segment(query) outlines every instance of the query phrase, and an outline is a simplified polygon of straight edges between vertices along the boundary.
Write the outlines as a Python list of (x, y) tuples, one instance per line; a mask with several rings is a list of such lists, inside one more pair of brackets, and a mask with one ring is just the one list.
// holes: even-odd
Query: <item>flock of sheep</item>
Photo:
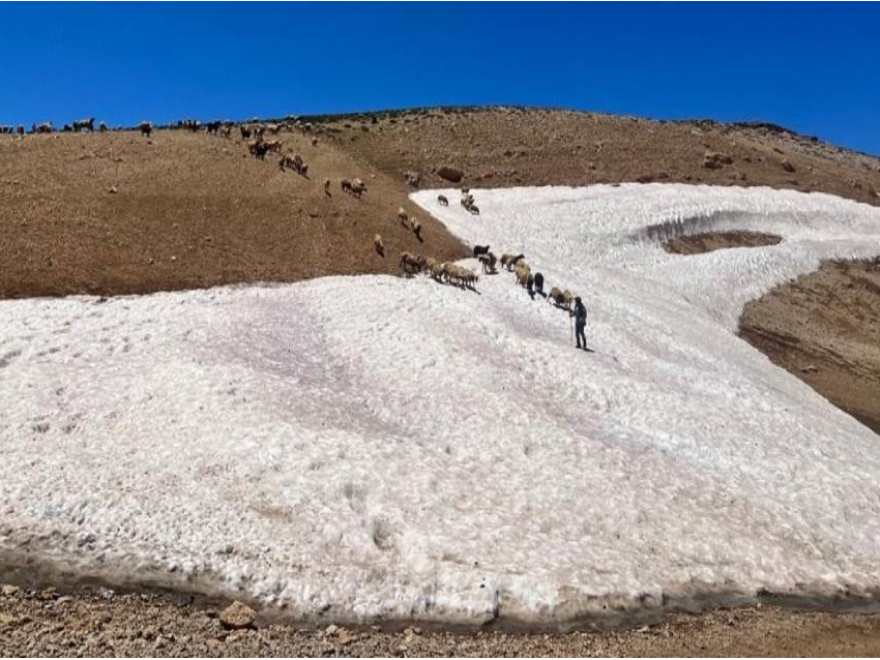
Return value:
[[(570, 312), (575, 296), (570, 290), (551, 287), (549, 293), (544, 293), (545, 277), (540, 271), (533, 274), (523, 254), (504, 254), (498, 259), (488, 245), (484, 246), (477, 245), (473, 249), (473, 255), (478, 259), (484, 274), (496, 274), (498, 265), (510, 272), (514, 272), (518, 284), (527, 290), (533, 299), (536, 293), (546, 298), (548, 302)], [(469, 269), (454, 263), (440, 262), (433, 258), (413, 254), (405, 250), (400, 256), (399, 267), (406, 275), (427, 274), (437, 281), (474, 289), (479, 276)], [(474, 213), (469, 206), (476, 207), (473, 201), (473, 196), (466, 188), (462, 194), (462, 206)], [(398, 212), (398, 217), (402, 224), (421, 227), (414, 219), (410, 219), (402, 207)], [(374, 241), (377, 252), (384, 257), (384, 245), (381, 238), (377, 233)], [(448, 206), (448, 199), (442, 195), (438, 195), (438, 203), (442, 206)]]
[[(313, 126), (294, 120), (279, 124), (238, 124), (241, 139), (246, 142), (249, 153), (262, 160), (271, 152), (280, 153), (279, 168), (283, 171), (290, 169), (308, 179), (309, 167), (299, 154), (281, 154), (283, 143), (280, 139), (266, 139), (267, 134), (276, 135), (283, 129), (310, 132)], [(439, 262), (433, 258), (404, 252), (400, 255), (399, 266), (408, 276), (425, 272), (437, 281), (474, 290), (478, 279), (477, 273), (455, 263)], [(503, 254), (500, 259), (500, 266), (515, 273), (517, 283), (527, 289), (532, 298), (536, 292), (560, 308), (570, 310), (575, 294), (552, 286), (548, 294), (544, 294), (544, 276), (540, 272), (533, 274), (523, 255)], [(196, 132), (204, 128), (206, 133), (231, 138), (234, 123), (229, 121), (215, 121), (203, 123), (191, 118), (177, 121), (176, 128)], [(479, 260), (484, 274), (496, 273), (499, 261), (487, 246), (475, 246), (473, 255)], [(397, 214), (398, 222), (411, 232), (422, 242), (422, 224), (400, 207)], [(343, 192), (359, 199), (367, 190), (367, 186), (360, 178), (340, 180), (340, 187)], [(95, 132), (95, 117), (67, 123), (61, 131), (68, 132)], [(479, 215), (480, 211), (469, 188), (463, 188), (461, 194), (460, 204), (471, 214)], [(31, 125), (30, 133), (51, 133), (55, 130), (51, 122)], [(0, 126), (0, 134), (25, 134), (24, 125), (13, 126)], [(155, 125), (149, 121), (143, 121), (136, 126), (143, 136), (150, 137)], [(386, 250), (381, 235), (376, 234), (373, 241), (375, 251), (383, 258)], [(325, 179), (323, 187), (325, 196), (330, 196), (331, 179)], [(450, 201), (443, 195), (438, 195), (438, 204), (447, 207)], [(96, 130), (103, 133), (109, 130), (104, 122), (99, 122)], [(313, 138), (312, 144), (317, 145), (317, 138)]]

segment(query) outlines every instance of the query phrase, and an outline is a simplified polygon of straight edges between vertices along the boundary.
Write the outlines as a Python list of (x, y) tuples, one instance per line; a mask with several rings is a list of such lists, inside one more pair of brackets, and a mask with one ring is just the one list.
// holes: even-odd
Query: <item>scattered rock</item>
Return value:
[(438, 176), (452, 183), (459, 183), (462, 179), (464, 175), (460, 169), (448, 166), (442, 166), (437, 171)]
[(228, 607), (221, 612), (219, 618), (222, 625), (229, 629), (236, 630), (251, 627), (256, 619), (256, 612), (245, 604), (239, 601), (235, 601)]

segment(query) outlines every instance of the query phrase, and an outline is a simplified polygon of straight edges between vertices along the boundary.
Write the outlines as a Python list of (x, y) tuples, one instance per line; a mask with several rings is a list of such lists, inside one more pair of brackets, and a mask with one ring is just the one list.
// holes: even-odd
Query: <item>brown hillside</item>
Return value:
[[(479, 110), (424, 110), (380, 115), (374, 124), (372, 118), (330, 118), (323, 123), (340, 146), (361, 156), (381, 170), (401, 178), (407, 170), (422, 174), (422, 187), (450, 186), (435, 173), (440, 167), (448, 164), (464, 171), (463, 186), (479, 187), (558, 184), (579, 185), (633, 181), (652, 181), (702, 183), (720, 185), (763, 185), (807, 191), (822, 191), (868, 203), (880, 204), (880, 159), (842, 149), (768, 125), (729, 125), (712, 122), (667, 122), (569, 111), (498, 108)], [(731, 157), (714, 169), (703, 166), (708, 151)]]
[[(277, 155), (260, 161), (249, 155), (242, 140), (160, 129), (149, 140), (133, 132), (86, 135), (61, 134), (0, 138), (0, 223), (4, 237), (0, 245), (0, 298), (90, 293), (103, 295), (205, 287), (220, 284), (260, 281), (292, 281), (324, 275), (397, 271), (397, 254), (408, 249), (447, 259), (462, 256), (463, 248), (439, 223), (421, 214), (423, 244), (395, 220), (399, 205), (414, 211), (403, 184), (329, 145), (312, 146), (310, 138), (294, 132), (281, 134), (287, 148), (301, 154), (310, 167), (310, 179), (279, 169)], [(370, 189), (360, 200), (340, 192), (338, 179), (361, 177)], [(373, 235), (381, 233), (387, 250), (384, 260), (373, 252)], [(323, 178), (333, 178), (332, 197), (324, 197)]]
[[(441, 109), (308, 118), (321, 140), (313, 147), (310, 134), (281, 132), (287, 150), (301, 153), (310, 167), (310, 180), (279, 170), (276, 156), (261, 162), (247, 155), (243, 141), (174, 130), (157, 130), (149, 141), (134, 132), (82, 135), (0, 136), (0, 298), (42, 295), (136, 293), (258, 281), (293, 281), (322, 275), (397, 272), (397, 254), (407, 249), (444, 259), (465, 255), (465, 248), (436, 221), (422, 216), (424, 244), (395, 221), (398, 206), (411, 207), (404, 172), (420, 172), (423, 186), (452, 186), (435, 173), (440, 166), (451, 165), (465, 171), (461, 185), (475, 187), (659, 180), (786, 187), (830, 192), (870, 203), (880, 203), (880, 161), (769, 127), (728, 126), (708, 122), (670, 123), (566, 111), (492, 108), (484, 109)], [(371, 189), (358, 201), (339, 192), (338, 179), (361, 177)], [(732, 160), (713, 170), (703, 166), (707, 150), (722, 153)], [(374, 253), (371, 239), (380, 232), (387, 248), (384, 260)], [(333, 179), (332, 199), (323, 197), (323, 178)]]

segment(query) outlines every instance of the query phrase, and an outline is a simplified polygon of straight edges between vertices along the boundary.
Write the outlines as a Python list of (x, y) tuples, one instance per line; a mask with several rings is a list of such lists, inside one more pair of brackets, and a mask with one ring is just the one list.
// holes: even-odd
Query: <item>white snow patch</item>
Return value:
[[(665, 598), (755, 593), (761, 589), (790, 594), (868, 593), (880, 586), (880, 440), (734, 335), (742, 303), (829, 257), (875, 256), (880, 250), (880, 210), (828, 196), (755, 189), (631, 185), (475, 192), (482, 216), (435, 205), (437, 191), (416, 192), (414, 198), (467, 240), (526, 255), (533, 268), (583, 296), (591, 313), (587, 336), (597, 353), (587, 355), (571, 348), (567, 315), (518, 288), (509, 274), (482, 277), (474, 294), (420, 278), (328, 278), (288, 286), (231, 288), (124, 298), (5, 301), (0, 311), (0, 548), (51, 552), (92, 571), (107, 566), (204, 578), (303, 616), (394, 617), (476, 622), (498, 615), (545, 622), (599, 613), (605, 608), (659, 608)], [(706, 227), (759, 229), (784, 236), (782, 244), (685, 257), (662, 252), (657, 237)]]

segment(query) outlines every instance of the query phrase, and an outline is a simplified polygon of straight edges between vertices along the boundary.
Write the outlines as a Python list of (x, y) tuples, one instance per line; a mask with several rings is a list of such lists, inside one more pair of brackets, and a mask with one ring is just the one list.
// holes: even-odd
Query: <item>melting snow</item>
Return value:
[[(832, 197), (757, 189), (629, 185), (475, 192), (482, 216), (436, 205), (436, 190), (413, 197), (466, 240), (525, 255), (548, 280), (583, 295), (589, 310), (588, 339), (597, 352), (587, 355), (571, 347), (569, 318), (539, 298), (532, 302), (509, 273), (482, 277), (474, 294), (423, 278), (328, 278), (287, 286), (229, 288), (125, 298), (6, 301), (0, 308), (0, 549), (30, 548), (94, 572), (115, 570), (207, 580), (220, 589), (237, 590), (298, 615), (355, 618), (398, 617), (477, 622), (499, 615), (546, 622), (617, 609), (659, 608), (667, 598), (775, 592), (814, 595), (869, 592), (880, 586), (880, 439), (735, 336), (736, 321), (744, 302), (829, 258), (880, 254), (880, 210)], [(665, 254), (659, 239), (708, 229), (755, 229), (783, 235), (781, 245), (688, 256)]]

